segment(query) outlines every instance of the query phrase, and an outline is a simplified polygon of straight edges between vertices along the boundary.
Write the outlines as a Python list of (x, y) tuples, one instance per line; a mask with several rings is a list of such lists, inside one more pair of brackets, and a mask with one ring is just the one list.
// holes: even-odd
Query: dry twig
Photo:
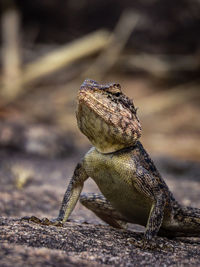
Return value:
[(130, 36), (137, 24), (139, 19), (139, 15), (134, 13), (135, 12), (131, 11), (125, 10), (122, 14), (116, 27), (114, 31), (110, 36), (108, 45), (107, 45), (97, 59), (82, 75), (83, 78), (87, 77), (91, 77), (97, 79), (99, 79), (107, 73), (113, 66), (117, 61), (119, 58), (119, 56), (127, 42)]
[(154, 113), (159, 113), (172, 108), (185, 102), (200, 96), (199, 84), (198, 80), (197, 82), (188, 83), (183, 85), (180, 85), (168, 90), (146, 97), (137, 102), (137, 104), (141, 109), (142, 115), (151, 115)]
[(29, 89), (28, 85), (32, 82), (46, 75), (56, 71), (71, 64), (76, 61), (82, 58), (93, 54), (104, 48), (108, 44), (109, 34), (107, 31), (99, 30), (84, 37), (74, 41), (46, 55), (39, 59), (34, 62), (30, 63), (24, 67), (24, 70), (20, 79), (19, 79), (13, 84), (8, 87), (3, 87), (1, 90), (1, 98), (3, 98), (1, 105), (5, 105), (12, 102), (14, 100), (19, 96), (24, 93)]

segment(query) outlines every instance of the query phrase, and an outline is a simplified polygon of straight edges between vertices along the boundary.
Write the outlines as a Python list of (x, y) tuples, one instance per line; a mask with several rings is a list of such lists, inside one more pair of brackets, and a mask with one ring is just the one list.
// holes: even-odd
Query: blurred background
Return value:
[[(0, 187), (1, 193), (0, 214), (4, 216), (19, 216), (31, 214), (50, 217), (55, 216), (66, 187), (66, 178), (71, 176), (75, 165), (91, 145), (78, 129), (75, 116), (77, 92), (85, 78), (94, 79), (101, 83), (112, 82), (120, 83), (124, 92), (134, 101), (143, 128), (142, 143), (153, 158), (176, 196), (183, 204), (198, 206), (200, 202), (199, 197), (200, 123), (199, 117), (200, 107), (200, 2), (196, 0), (169, 1), (165, 0), (138, 0), (134, 1), (106, 0), (46, 0), (40, 1), (2, 0), (1, 16), (0, 100)], [(87, 218), (86, 212), (79, 206), (73, 218)], [(85, 190), (97, 191), (95, 185), (90, 180)]]

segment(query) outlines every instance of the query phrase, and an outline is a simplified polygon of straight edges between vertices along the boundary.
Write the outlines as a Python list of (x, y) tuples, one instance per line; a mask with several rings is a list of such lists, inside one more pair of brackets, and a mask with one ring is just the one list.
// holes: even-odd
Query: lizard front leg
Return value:
[(168, 186), (163, 182), (157, 179), (157, 177), (152, 176), (145, 168), (141, 167), (138, 167), (136, 173), (136, 178), (132, 180), (134, 185), (137, 189), (137, 190), (143, 194), (145, 198), (149, 199), (153, 203), (152, 204), (149, 215), (144, 236), (145, 242), (147, 242), (157, 235), (158, 232), (162, 224), (163, 219), (164, 215), (164, 211), (167, 201), (167, 196), (164, 189), (164, 188)]
[(73, 210), (77, 202), (83, 187), (84, 182), (88, 177), (82, 165), (83, 164), (78, 163), (76, 167), (72, 178), (71, 179), (67, 189), (64, 195), (58, 217), (55, 219), (50, 220), (46, 218), (40, 219), (34, 216), (28, 217), (23, 217), (22, 220), (26, 220), (45, 225), (51, 225), (60, 226), (65, 222), (66, 222), (68, 218)]
[(151, 209), (146, 227), (146, 230), (144, 236), (145, 240), (148, 241), (152, 239), (152, 238), (156, 236), (161, 226), (163, 220), (164, 214), (164, 210), (166, 201), (164, 196), (161, 194), (159, 195), (157, 195), (156, 198), (153, 203)]

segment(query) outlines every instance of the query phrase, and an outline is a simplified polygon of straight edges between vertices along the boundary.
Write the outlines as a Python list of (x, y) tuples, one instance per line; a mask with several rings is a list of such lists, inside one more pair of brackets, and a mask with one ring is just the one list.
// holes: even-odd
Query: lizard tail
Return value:
[(170, 220), (170, 224), (167, 225), (163, 225), (160, 230), (158, 234), (158, 235), (162, 236), (173, 237), (200, 237), (200, 209), (188, 207), (184, 207), (180, 206), (174, 209), (174, 211), (173, 220)]
[(183, 207), (181, 206), (176, 214), (175, 213), (174, 219), (177, 224), (177, 229), (175, 233), (175, 236), (181, 236), (196, 237), (200, 237), (200, 209), (189, 207)]

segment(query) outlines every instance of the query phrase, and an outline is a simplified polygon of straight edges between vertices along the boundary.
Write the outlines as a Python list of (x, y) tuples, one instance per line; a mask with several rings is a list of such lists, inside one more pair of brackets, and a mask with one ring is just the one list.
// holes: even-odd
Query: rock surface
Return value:
[(147, 248), (142, 250), (137, 240), (141, 240), (142, 234), (121, 230), (116, 230), (107, 226), (100, 225), (82, 224), (68, 222), (62, 228), (52, 226), (48, 227), (31, 223), (21, 221), (17, 219), (12, 219), (0, 218), (1, 240), (1, 249), (0, 253), (2, 266), (22, 266), (22, 264), (38, 266), (96, 266), (104, 264), (115, 266), (172, 266), (182, 265), (191, 266), (193, 265), (198, 266), (200, 263), (200, 239), (194, 240), (189, 243), (178, 240), (170, 240), (166, 238), (156, 238), (156, 245), (153, 249)]
[[(37, 266), (141, 266), (200, 266), (200, 238), (186, 239), (177, 239), (171, 240), (159, 237), (154, 240), (153, 247), (142, 248), (141, 243), (142, 233), (134, 231), (142, 229), (134, 226), (132, 231), (117, 230), (106, 225), (102, 225), (102, 222), (90, 212), (78, 203), (76, 208), (70, 218), (70, 222), (65, 223), (64, 227), (44, 226), (24, 221), (20, 221), (19, 217), (32, 215), (51, 218), (57, 215), (60, 203), (67, 186), (66, 177), (70, 177), (72, 173), (79, 156), (74, 158), (56, 159), (39, 158), (21, 153), (10, 153), (0, 150), (0, 157), (0, 266)], [(190, 162), (177, 162), (173, 160), (165, 159), (161, 159), (156, 160), (156, 164), (163, 175), (167, 183), (177, 199), (183, 204), (196, 207), (200, 207), (199, 191), (199, 164)], [(88, 191), (97, 192), (97, 188), (92, 181), (87, 181), (83, 190)], [(27, 182), (20, 188), (16, 182), (24, 177), (27, 172), (30, 177)]]

